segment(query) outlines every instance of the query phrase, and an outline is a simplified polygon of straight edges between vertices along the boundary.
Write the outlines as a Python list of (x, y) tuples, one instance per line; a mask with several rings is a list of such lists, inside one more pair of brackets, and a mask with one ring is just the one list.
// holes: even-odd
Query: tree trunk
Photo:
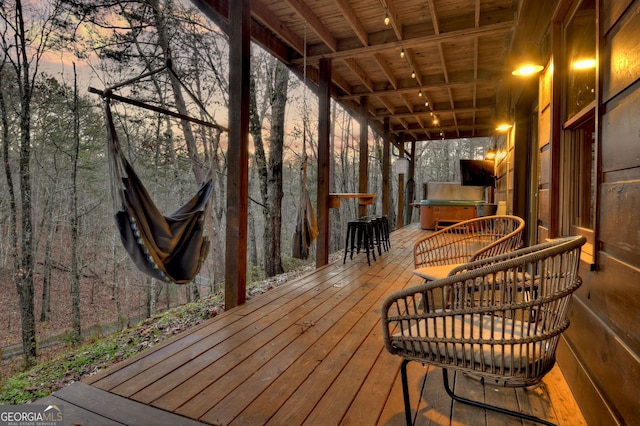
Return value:
[(53, 253), (52, 253), (54, 234), (56, 226), (53, 216), (55, 201), (55, 194), (57, 186), (57, 174), (51, 187), (47, 208), (46, 215), (48, 226), (44, 255), (44, 265), (42, 273), (43, 277), (43, 288), (40, 321), (45, 322), (49, 321), (51, 310), (51, 282), (52, 260)]
[[(190, 122), (186, 120), (181, 120), (181, 125), (187, 147), (188, 154), (191, 160), (192, 169), (197, 183), (199, 184), (204, 181), (205, 175), (203, 167), (203, 163), (199, 157), (196, 141)], [(150, 0), (152, 6), (156, 28), (158, 32), (158, 41), (165, 58), (170, 58), (170, 48), (166, 26), (166, 21), (161, 13), (160, 7), (157, 0)], [(180, 82), (174, 74), (170, 72), (169, 76), (175, 100), (176, 108), (180, 114), (188, 115), (188, 113), (182, 92), (182, 87)]]
[(272, 96), (271, 133), (269, 155), (268, 206), (267, 223), (265, 235), (266, 252), (265, 257), (265, 271), (267, 278), (284, 272), (281, 259), (282, 200), (283, 196), (283, 155), (285, 110), (287, 98), (289, 74), (288, 69), (282, 62), (276, 61), (274, 77), (274, 90)]
[(73, 337), (77, 344), (82, 340), (81, 327), (80, 292), (80, 272), (78, 258), (78, 222), (78, 203), (77, 180), (78, 157), (80, 140), (79, 131), (79, 111), (76, 68), (74, 62), (74, 92), (73, 115), (73, 121), (74, 143), (72, 159), (72, 174), (71, 178), (72, 184), (72, 201), (71, 224), (71, 255), (72, 275), (71, 279), (72, 311), (72, 315)]
[(20, 130), (21, 138), (19, 160), (21, 199), (21, 234), (22, 250), (20, 260), (20, 266), (17, 272), (18, 279), (17, 284), (21, 311), (22, 331), (22, 338), (25, 366), (29, 366), (35, 363), (37, 354), (36, 343), (33, 270), (34, 266), (33, 249), (32, 211), (31, 207), (32, 197), (30, 168), (31, 146), (31, 114), (32, 84), (29, 72), (29, 66), (30, 62), (27, 56), (28, 48), (22, 10), (21, 0), (16, 0), (16, 10), (18, 25), (17, 33), (18, 44), (17, 48), (20, 57), (19, 61), (21, 66), (19, 78), (19, 83), (21, 95), (20, 124)]

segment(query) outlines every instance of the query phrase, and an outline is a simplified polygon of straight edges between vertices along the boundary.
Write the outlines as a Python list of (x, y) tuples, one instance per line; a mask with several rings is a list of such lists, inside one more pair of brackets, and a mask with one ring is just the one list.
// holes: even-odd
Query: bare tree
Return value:
[[(46, 1), (38, 3), (41, 11), (31, 10), (26, 14), (21, 0), (0, 2), (0, 21), (6, 30), (2, 42), (3, 63), (9, 63), (13, 69), (14, 80), (19, 96), (19, 165), (20, 215), (15, 209), (12, 214), (20, 217), (19, 231), (20, 237), (14, 248), (17, 258), (17, 267), (14, 273), (21, 309), (22, 339), (25, 365), (34, 364), (36, 356), (36, 343), (34, 297), (34, 244), (32, 208), (31, 164), (31, 111), (34, 87), (39, 70), (40, 62), (45, 51), (52, 48), (56, 41), (54, 35), (54, 21), (61, 12), (58, 1)], [(17, 210), (17, 203), (12, 207)]]
[[(282, 185), (284, 141), (284, 126), (285, 110), (288, 92), (289, 72), (285, 65), (263, 53), (260, 62), (263, 68), (259, 70), (265, 87), (264, 99), (261, 108), (259, 108), (256, 93), (256, 75), (252, 73), (251, 107), (250, 130), (254, 141), (256, 164), (260, 183), (265, 224), (264, 231), (265, 263), (264, 267), (266, 276), (270, 277), (284, 272), (281, 253), (282, 207), (283, 189)], [(268, 159), (264, 145), (262, 135), (262, 119), (269, 109), (270, 134), (268, 140)]]

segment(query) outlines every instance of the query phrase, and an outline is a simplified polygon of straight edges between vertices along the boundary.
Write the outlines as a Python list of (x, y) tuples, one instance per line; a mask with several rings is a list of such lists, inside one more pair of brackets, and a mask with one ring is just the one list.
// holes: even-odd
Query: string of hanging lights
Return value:
[[(423, 89), (420, 80), (417, 75), (415, 69), (411, 63), (404, 48), (401, 48), (399, 55), (401, 59), (406, 59), (408, 64), (411, 69), (411, 78), (416, 80), (416, 84), (418, 89), (418, 95), (420, 98), (427, 97), (427, 93)], [(431, 104), (427, 98), (424, 103), (424, 106), (429, 109), (429, 113), (432, 119), (432, 123), (435, 128), (436, 126), (436, 131), (438, 131), (440, 136), (444, 139), (444, 134), (443, 129), (439, 127), (440, 121), (434, 113), (433, 108)], [(380, 0), (381, 5), (385, 12), (384, 18), (383, 22), (385, 26), (389, 26), (392, 23), (388, 5), (386, 4), (386, 0)]]

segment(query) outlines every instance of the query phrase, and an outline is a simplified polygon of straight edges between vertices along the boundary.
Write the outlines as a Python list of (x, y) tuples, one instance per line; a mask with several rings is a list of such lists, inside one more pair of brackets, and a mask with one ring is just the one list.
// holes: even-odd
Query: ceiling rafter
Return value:
[[(382, 131), (385, 116), (394, 124), (392, 133), (402, 135), (406, 140), (440, 138), (440, 126), (448, 137), (488, 136), (497, 109), (495, 103), (503, 98), (504, 68), (506, 57), (512, 49), (520, 0), (448, 0), (446, 6), (438, 0), (378, 0), (379, 7), (369, 0), (334, 0), (325, 2), (301, 0), (251, 0), (251, 39), (285, 62), (299, 77), (303, 72), (302, 66), (306, 59), (308, 84), (318, 84), (318, 65), (321, 58), (331, 60), (331, 95), (349, 111), (359, 115), (362, 97), (370, 97), (368, 120), (374, 131)], [(224, 29), (228, 26), (229, 0), (190, 0)], [(404, 60), (398, 57), (403, 48), (405, 52)], [(433, 125), (432, 119), (438, 117), (440, 124)], [(385, 13), (389, 18), (388, 26), (384, 25)], [(415, 80), (410, 77), (412, 70), (416, 73)]]
[(415, 109), (413, 104), (411, 101), (410, 97), (405, 93), (404, 93), (400, 95), (410, 112), (413, 113)]
[[(306, 4), (303, 0), (285, 0), (290, 6), (309, 26), (315, 33), (327, 46), (330, 50), (334, 52), (338, 51), (337, 42), (335, 38), (327, 29), (318, 17)], [(254, 2), (252, 2), (252, 9)]]
[[(401, 49), (420, 48), (442, 42), (447, 41), (454, 40), (458, 41), (480, 36), (503, 35), (508, 32), (513, 30), (516, 21), (508, 21), (499, 23), (485, 25), (477, 28), (472, 28), (452, 31), (435, 35), (430, 35), (417, 37), (400, 41), (371, 44), (366, 47), (354, 48), (308, 56), (307, 61), (311, 63), (317, 63), (320, 59), (327, 58), (332, 59), (357, 58), (362, 56), (367, 57), (374, 54), (395, 49), (399, 50)], [(292, 61), (293, 64), (302, 64), (302, 57)]]
[[(451, 115), (455, 113), (462, 114), (466, 114), (476, 112), (491, 112), (493, 109), (493, 107), (476, 107), (474, 108), (471, 107), (467, 108), (459, 108), (447, 110), (441, 110), (433, 111), (433, 113), (440, 116), (447, 115)], [(397, 112), (392, 115), (397, 118), (419, 116), (430, 116), (432, 111), (424, 110), (417, 110), (412, 112)], [(376, 114), (373, 118), (380, 120), (385, 118), (391, 115), (385, 113), (381, 114)]]
[(373, 92), (374, 90), (373, 82), (358, 64), (355, 58), (347, 58), (342, 60), (345, 64), (364, 85), (368, 88), (370, 92)]
[(395, 108), (393, 105), (386, 96), (380, 96), (378, 98), (383, 105), (390, 111), (392, 115), (395, 113)]
[(390, 18), (390, 26), (392, 27), (397, 40), (403, 40), (403, 34), (402, 27), (403, 27), (401, 22), (399, 22), (398, 14), (395, 7), (390, 0), (380, 0), (382, 5), (385, 10), (386, 15)]
[[(500, 81), (499, 79), (483, 79), (479, 80), (473, 80), (453, 81), (449, 83), (440, 83), (423, 85), (422, 88), (423, 94), (431, 90), (437, 90), (460, 87), (466, 87), (472, 85), (493, 85)], [(391, 89), (377, 90), (373, 92), (373, 95), (381, 96), (391, 94), (413, 93), (421, 89), (417, 85), (397, 89)], [(362, 95), (371, 93), (358, 93), (354, 92), (348, 94), (339, 96), (339, 99), (343, 100), (348, 99), (355, 99)]]
[(382, 53), (374, 53), (374, 58), (388, 81), (396, 91), (398, 88), (398, 82), (389, 64), (385, 59)]
[(349, 24), (351, 28), (364, 47), (369, 45), (368, 38), (368, 34), (365, 29), (361, 22), (349, 4), (346, 0), (334, 0), (337, 6), (341, 11), (344, 15), (346, 20)]

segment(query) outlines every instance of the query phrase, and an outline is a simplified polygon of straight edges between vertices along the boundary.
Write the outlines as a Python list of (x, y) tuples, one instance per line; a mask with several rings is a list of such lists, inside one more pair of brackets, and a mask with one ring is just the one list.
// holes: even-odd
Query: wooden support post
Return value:
[(408, 225), (412, 223), (412, 217), (414, 208), (410, 205), (413, 203), (415, 194), (415, 163), (414, 159), (416, 158), (416, 143), (412, 141), (411, 145), (410, 162), (409, 161), (408, 180), (407, 185), (412, 185), (407, 187), (406, 193), (407, 195), (405, 201), (405, 218), (404, 223)]
[(384, 128), (383, 139), (383, 148), (382, 171), (382, 214), (388, 217), (389, 215), (390, 193), (390, 136), (389, 132), (390, 126), (390, 118), (385, 116), (383, 124)]
[(330, 181), (330, 98), (331, 72), (331, 59), (322, 58), (319, 63), (319, 82), (318, 95), (319, 101), (318, 144), (318, 154), (317, 203), (317, 222), (319, 230), (316, 249), (316, 266), (320, 267), (328, 263), (329, 253), (329, 203)]
[(246, 299), (247, 239), (248, 213), (248, 151), (249, 119), (250, 45), (250, 0), (238, 0), (229, 3), (229, 94), (229, 134), (226, 221), (225, 285), (225, 309), (229, 309), (245, 303)]
[[(397, 219), (397, 228), (399, 229), (404, 226), (405, 188), (405, 174), (398, 174), (398, 197), (397, 206), (398, 210)], [(399, 158), (405, 158), (404, 140), (404, 136), (402, 133), (401, 140), (399, 146)]]
[[(364, 96), (360, 98), (360, 133), (359, 156), (359, 172), (358, 193), (368, 193), (368, 114), (368, 98)], [(367, 205), (358, 204), (358, 217), (366, 216), (368, 208)]]

